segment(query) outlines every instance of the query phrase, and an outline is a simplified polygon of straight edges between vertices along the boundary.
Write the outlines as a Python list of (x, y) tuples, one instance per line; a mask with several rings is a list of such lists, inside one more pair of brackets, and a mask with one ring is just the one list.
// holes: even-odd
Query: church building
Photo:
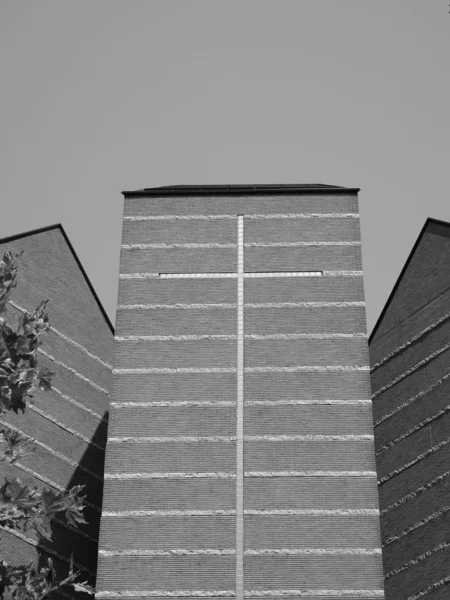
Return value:
[(284, 185), (174, 186), (125, 192), (112, 396), (106, 457), (96, 598), (190, 598), (237, 598), (348, 600), (384, 599), (378, 498), (358, 207), (358, 189), (316, 184)]

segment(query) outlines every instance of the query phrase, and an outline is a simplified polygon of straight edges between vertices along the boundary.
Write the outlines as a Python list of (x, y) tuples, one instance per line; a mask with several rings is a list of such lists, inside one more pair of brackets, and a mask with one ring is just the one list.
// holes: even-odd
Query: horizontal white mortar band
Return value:
[(275, 219), (310, 218), (359, 218), (359, 213), (275, 213), (273, 214), (255, 214), (245, 215), (245, 219)]
[[(119, 310), (153, 310), (162, 309), (185, 310), (214, 309), (236, 309), (237, 305), (235, 303), (195, 304), (185, 304), (179, 303), (177, 304), (141, 304), (121, 305), (117, 306)], [(366, 302), (358, 301), (353, 302), (285, 302), (247, 303), (243, 304), (245, 308), (292, 308), (315, 307), (319, 308), (334, 307), (364, 307)], [(230, 339), (237, 339), (235, 338), (227, 338)]]
[(422, 330), (417, 334), (396, 348), (379, 361), (372, 366), (372, 372), (391, 359), (396, 355), (428, 333), (439, 325), (446, 320), (450, 318), (450, 313), (447, 313), (433, 323)]
[(291, 400), (284, 399), (286, 400), (245, 400), (244, 404), (248, 406), (270, 406), (293, 405), (368, 405), (372, 406), (372, 402), (370, 399), (360, 400), (344, 400), (322, 399), (313, 399)]
[(65, 394), (59, 389), (52, 385), (51, 390), (58, 394), (61, 397), (70, 403), (87, 412), (94, 417), (99, 420), (103, 422), (108, 423), (108, 417), (103, 417), (88, 407), (84, 405)]
[[(335, 516), (379, 516), (379, 509), (245, 509), (243, 515), (250, 516), (322, 516), (326, 517)], [(186, 516), (234, 516), (237, 512), (233, 510), (216, 509), (218, 510), (136, 510), (114, 511), (103, 511), (101, 516), (110, 517), (163, 517)]]
[[(320, 277), (324, 276), (331, 277), (363, 277), (363, 271), (354, 271), (340, 270), (338, 271), (315, 271), (293, 272), (246, 272), (238, 277), (251, 278), (286, 277)], [(163, 273), (156, 276), (162, 278), (198, 278), (202, 279), (209, 278), (238, 278), (237, 273), (219, 273), (189, 274)], [(138, 273), (136, 274), (130, 274), (123, 278), (154, 278), (154, 274), (146, 274)]]
[(262, 435), (244, 436), (244, 441), (276, 441), (274, 442), (283, 441), (329, 441), (374, 441), (374, 436), (369, 434), (357, 435), (353, 434), (345, 435), (339, 435), (334, 435)]
[[(220, 243), (208, 242), (206, 243), (175, 243), (171, 244), (163, 243), (142, 243), (122, 244), (121, 246), (124, 250), (167, 249), (176, 249), (215, 248), (222, 249), (237, 248), (237, 243)], [(302, 242), (249, 242), (244, 244), (244, 247), (298, 247), (321, 246), (361, 246), (361, 241), (304, 241)]]
[(228, 479), (232, 479), (236, 477), (235, 473), (229, 472), (159, 472), (161, 473), (156, 472), (150, 473), (147, 472), (143, 473), (105, 473), (104, 478), (107, 479), (120, 479), (124, 480), (141, 479), (178, 479), (201, 478)]
[(229, 334), (231, 335), (223, 334), (202, 334), (200, 335), (146, 335), (142, 336), (138, 335), (120, 336), (116, 336), (114, 339), (119, 342), (136, 341), (208, 341), (212, 340), (221, 341), (237, 340), (237, 335)]
[(443, 377), (439, 380), (430, 386), (404, 401), (403, 403), (382, 417), (374, 423), (374, 426), (377, 427), (386, 420), (390, 418), (411, 404), (418, 399), (424, 396), (438, 387), (444, 383), (450, 376), (450, 372)]
[(43, 411), (30, 402), (27, 406), (33, 411), (40, 415), (47, 420), (53, 423), (62, 429), (84, 441), (86, 443), (94, 447), (103, 452), (105, 449), (92, 440), (75, 430), (67, 426), (48, 414)]
[(122, 591), (99, 591), (95, 593), (96, 598), (118, 598), (137, 597), (141, 598), (154, 597), (165, 597), (174, 598), (183, 597), (191, 599), (196, 598), (200, 598), (231, 597), (235, 597), (235, 592), (232, 590), (126, 590)]
[(306, 470), (304, 471), (252, 471), (244, 473), (245, 477), (256, 477), (260, 478), (271, 477), (369, 477), (376, 477), (376, 471), (337, 471), (315, 470)]
[(138, 221), (161, 220), (210, 220), (233, 219), (237, 219), (237, 215), (228, 214), (214, 215), (207, 215), (202, 214), (198, 215), (150, 215), (124, 216), (123, 219), (127, 221)]
[(179, 368), (131, 368), (113, 369), (113, 374), (149, 374), (153, 373), (160, 374), (194, 373), (236, 373), (236, 367), (222, 368), (217, 367), (207, 368), (191, 368), (187, 367), (183, 368)]
[[(359, 218), (359, 213), (285, 213), (263, 214), (256, 213), (254, 214), (244, 215), (244, 219), (257, 219), (300, 218)], [(215, 215), (208, 215), (201, 214), (197, 215), (150, 215), (124, 216), (124, 220), (133, 221), (164, 220), (198, 220), (196, 219), (206, 220), (237, 219), (238, 215), (227, 214)]]
[(244, 307), (251, 308), (288, 308), (311, 307), (316, 307), (320, 308), (324, 307), (365, 307), (365, 301), (337, 301), (335, 302), (277, 302), (255, 303), (245, 303)]
[(182, 556), (231, 556), (236, 554), (235, 549), (219, 549), (213, 548), (197, 549), (173, 548), (175, 549), (161, 550), (141, 550), (137, 549), (117, 550), (99, 550), (99, 555), (104, 556)]
[(138, 273), (126, 274), (120, 273), (119, 275), (119, 279), (155, 279), (159, 278), (159, 273)]
[(121, 518), (128, 517), (158, 517), (197, 516), (236, 516), (236, 510), (217, 509), (215, 510), (135, 510), (113, 511), (102, 511), (102, 517), (117, 517)]
[[(273, 367), (268, 366), (262, 367), (245, 367), (244, 372), (249, 373), (292, 372), (365, 372), (370, 370), (369, 366), (336, 365), (324, 366), (314, 366), (303, 365), (299, 366)], [(121, 368), (113, 369), (113, 374), (149, 374), (153, 373), (158, 374), (199, 373), (236, 373), (237, 369), (234, 367), (213, 367), (209, 368), (193, 367), (181, 367), (177, 368)]]
[(297, 333), (295, 334), (248, 334), (243, 337), (249, 340), (285, 340), (308, 339), (347, 339), (360, 338), (367, 339), (367, 334), (363, 333)]
[(268, 372), (346, 372), (365, 371), (369, 372), (370, 368), (369, 366), (336, 365), (322, 366), (314, 366), (303, 365), (299, 366), (273, 367), (268, 366), (260, 367), (245, 367), (245, 373)]
[(122, 305), (118, 305), (118, 310), (149, 310), (162, 309), (186, 310), (194, 309), (192, 310), (205, 309), (236, 309), (237, 304), (233, 303), (200, 304), (185, 304), (180, 303), (176, 304), (142, 304)]
[[(107, 368), (112, 370), (112, 365), (106, 362), (99, 357), (92, 353), (86, 348), (80, 344), (64, 334), (52, 326), (50, 326), (50, 331), (51, 331), (66, 341), (79, 349), (91, 358), (95, 360)], [(28, 312), (26, 309), (20, 306), (16, 303), (12, 301), (8, 301), (9, 304), (20, 311), (24, 313)]]
[(385, 580), (411, 567), (428, 558), (434, 554), (450, 547), (450, 542), (444, 542), (411, 560), (397, 568), (391, 571), (385, 575)]
[[(67, 490), (66, 488), (54, 482), (46, 477), (24, 465), (18, 461), (14, 461), (14, 465), (23, 471), (35, 477), (41, 481), (47, 484), (61, 492), (66, 492)], [(97, 512), (101, 513), (101, 508), (85, 500), (83, 505), (88, 506)]]
[(386, 507), (380, 512), (380, 515), (383, 516), (387, 513), (397, 508), (405, 503), (430, 489), (442, 481), (442, 480), (450, 475), (450, 470), (449, 470), (423, 485), (418, 488), (414, 491), (397, 500), (397, 501)]
[(128, 437), (112, 437), (108, 438), (108, 443), (154, 443), (177, 442), (232, 442), (236, 441), (236, 436), (163, 436), (141, 437)]
[[(127, 402), (110, 402), (110, 408), (145, 407), (171, 407), (175, 408), (187, 406), (194, 406), (202, 407), (206, 406), (217, 407), (233, 407), (237, 405), (236, 401), (185, 400), (183, 401), (169, 401)], [(361, 400), (344, 400), (322, 399), (282, 400), (244, 400), (244, 405), (249, 406), (280, 406), (284, 405), (288, 406), (305, 405), (372, 405), (371, 399)]]
[(100, 386), (71, 367), (60, 361), (45, 351), (40, 348), (39, 347), (38, 352), (45, 356), (52, 361), (75, 375), (87, 383), (95, 389), (103, 393), (109, 397), (109, 392), (104, 388)]
[[(304, 435), (245, 435), (243, 439), (247, 442), (253, 442), (266, 441), (270, 442), (289, 441), (317, 441), (321, 442), (326, 441), (373, 441), (374, 436), (369, 434), (357, 435), (353, 434), (343, 435), (317, 435), (308, 434)], [(176, 442), (232, 442), (236, 441), (236, 436), (164, 436), (142, 437), (131, 437), (114, 437), (108, 438), (108, 443), (121, 443), (125, 442), (132, 443), (153, 443)]]
[[(39, 543), (39, 542), (28, 537), (21, 532), (16, 529), (12, 529), (7, 526), (0, 525), (0, 530), (2, 529), (32, 546), (38, 548), (42, 551), (66, 563), (66, 564), (70, 564), (70, 560), (65, 557), (54, 550), (44, 546)], [(84, 566), (74, 562), (73, 564), (75, 568), (88, 574), (95, 577), (95, 573), (90, 570)]]
[(448, 444), (450, 440), (445, 440), (434, 446), (428, 450), (419, 455), (409, 462), (402, 465), (387, 475), (382, 478), (378, 481), (378, 485), (381, 485), (419, 462), (431, 454), (435, 453)]
[[(245, 556), (268, 556), (311, 555), (317, 556), (324, 555), (381, 555), (381, 549), (375, 548), (335, 548), (331, 549), (325, 548), (282, 548), (278, 549), (247, 549), (243, 552)], [(226, 555), (231, 556), (236, 554), (236, 549), (180, 549), (158, 550), (141, 550), (137, 549), (117, 550), (99, 550), (100, 556), (190, 556), (209, 555), (222, 556)]]
[[(349, 590), (341, 589), (337, 590), (333, 589), (293, 590), (284, 589), (282, 590), (245, 590), (244, 597), (289, 597), (293, 596), (302, 597), (334, 597), (338, 598), (348, 596), (354, 597), (357, 600), (361, 598), (380, 598), (384, 599), (384, 589), (376, 590), (372, 589), (366, 590), (359, 590), (353, 589)], [(141, 598), (154, 597), (171, 597), (200, 598), (231, 597), (235, 597), (235, 590), (140, 590), (106, 591), (96, 592), (96, 598), (118, 598), (137, 597)], [(407, 598), (406, 600), (417, 600), (418, 596)], [(450, 575), (441, 581), (443, 582), (450, 580)]]
[[(355, 277), (353, 276), (362, 277), (363, 275), (363, 271), (337, 270), (333, 271), (316, 271), (314, 276), (341, 277)], [(142, 272), (140, 273), (123, 273), (119, 274), (119, 279), (149, 279), (168, 278), (167, 275), (175, 275), (173, 274), (162, 274), (156, 273)], [(237, 273), (222, 273), (212, 276), (214, 277), (237, 278)], [(194, 275), (186, 274), (176, 274), (177, 276), (183, 278), (192, 278)], [(211, 274), (207, 276), (211, 278)], [(265, 273), (263, 276), (267, 276)]]
[(126, 250), (165, 249), (186, 249), (193, 248), (191, 249), (200, 248), (198, 249), (207, 248), (219, 248), (217, 249), (226, 248), (236, 248), (238, 244), (232, 243), (214, 243), (179, 243), (169, 244), (163, 243), (147, 244), (143, 243), (125, 244), (121, 245), (122, 249)]
[(436, 582), (427, 588), (413, 595), (405, 599), (407, 600), (417, 600), (428, 594), (436, 589), (449, 582), (450, 582), (450, 575), (448, 575)]
[(363, 273), (364, 274), (362, 270), (340, 270), (328, 271), (324, 270), (323, 272), (323, 276), (334, 277), (363, 277)]
[(381, 447), (375, 454), (377, 456), (381, 454), (386, 451), (393, 446), (422, 428), (436, 420), (450, 411), (450, 404), (443, 409), (427, 418), (412, 428), (402, 434), (388, 443)]
[[(229, 479), (235, 479), (237, 475), (233, 472), (168, 472), (164, 473), (152, 472), (154, 473), (146, 472), (142, 473), (105, 473), (104, 479), (121, 479), (125, 480), (142, 479), (177, 479), (200, 478)], [(245, 472), (243, 477), (254, 478), (303, 477), (371, 477), (376, 476), (376, 471), (333, 471), (310, 470), (306, 471), (253, 471)]]
[(382, 545), (383, 548), (395, 542), (418, 529), (448, 513), (450, 510), (450, 506), (444, 506), (441, 510), (437, 511), (418, 522), (412, 525), (398, 534), (387, 539)]
[(321, 246), (361, 246), (361, 241), (300, 241), (298, 242), (249, 242), (244, 244), (245, 247), (298, 247)]
[(22, 436), (28, 440), (30, 440), (35, 444), (41, 447), (49, 453), (58, 458), (69, 464), (73, 467), (80, 469), (88, 474), (93, 477), (101, 481), (103, 480), (103, 478), (81, 465), (78, 462), (71, 459), (29, 435), (25, 434), (23, 431), (16, 427), (15, 427), (0, 419), (0, 424), (5, 426), (11, 430), (18, 432)]
[(389, 389), (414, 372), (424, 365), (431, 361), (446, 351), (450, 349), (450, 343), (448, 343), (414, 365), (406, 371), (376, 391), (372, 396), (372, 398), (376, 398), (380, 394)]
[[(130, 341), (204, 341), (215, 340), (222, 341), (236, 340), (238, 335), (232, 334), (205, 334), (195, 335), (141, 335), (115, 336), (115, 341), (123, 342)], [(296, 334), (248, 334), (244, 335), (244, 339), (249, 340), (288, 340), (311, 339), (367, 339), (367, 335), (363, 333), (348, 334), (344, 333), (316, 334), (312, 333), (300, 333)]]
[(228, 278), (240, 279), (245, 278), (260, 278), (283, 277), (321, 277), (324, 273), (321, 271), (300, 271), (296, 272), (279, 271), (275, 272), (253, 272), (231, 273), (226, 272), (222, 273), (160, 273), (160, 279), (167, 279), (172, 278), (189, 279)]
[(110, 408), (144, 407), (158, 406), (161, 407), (172, 407), (174, 408), (188, 406), (196, 406), (201, 407), (205, 406), (216, 407), (232, 407), (237, 405), (236, 401), (224, 401), (204, 400), (206, 401), (198, 400), (188, 400), (184, 401), (159, 401), (137, 402), (110, 402)]
[(243, 553), (247, 556), (268, 556), (311, 555), (381, 555), (381, 549), (377, 548), (281, 548), (279, 549), (248, 549)]
[(297, 515), (302, 516), (326, 516), (324, 517), (333, 516), (379, 516), (379, 509), (248, 509), (243, 511), (245, 515), (254, 516), (293, 516)]
[(237, 280), (238, 276), (237, 272), (208, 273), (160, 273), (159, 276), (162, 279), (168, 279), (172, 278), (187, 279), (198, 278), (196, 279), (219, 278), (233, 278)]
[(354, 596), (358, 600), (362, 597), (367, 598), (384, 598), (384, 590), (357, 590), (353, 589), (349, 590), (320, 590), (316, 589), (310, 590), (286, 590), (269, 590), (265, 591), (255, 590), (246, 591), (245, 596), (248, 597), (268, 597), (266, 596), (286, 597), (293, 596), (308, 597), (312, 596), (317, 597), (329, 596), (338, 598), (345, 596)]

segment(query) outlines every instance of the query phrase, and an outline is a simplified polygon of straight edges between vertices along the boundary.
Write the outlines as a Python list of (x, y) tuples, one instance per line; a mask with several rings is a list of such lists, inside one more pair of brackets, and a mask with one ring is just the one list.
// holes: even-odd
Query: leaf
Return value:
[(49, 541), (52, 541), (53, 535), (51, 525), (52, 518), (48, 515), (43, 516), (45, 517), (38, 516), (35, 520), (33, 525), (36, 532), (40, 537), (44, 538)]
[(90, 594), (95, 594), (95, 589), (86, 582), (80, 583), (75, 582), (71, 584), (73, 586), (74, 590), (75, 591), (82, 592)]
[(52, 386), (51, 385), (51, 380), (54, 376), (56, 374), (46, 367), (44, 366), (39, 372), (38, 378), (39, 380), (39, 387), (45, 390), (46, 391), (50, 391)]
[(35, 451), (34, 443), (34, 439), (24, 435), (19, 431), (11, 429), (0, 429), (0, 435), (6, 443), (6, 448), (0, 460), (8, 460), (8, 462), (13, 463), (19, 458), (29, 455)]
[(45, 489), (42, 493), (42, 498), (46, 507), (50, 506), (58, 496), (53, 490), (49, 489)]

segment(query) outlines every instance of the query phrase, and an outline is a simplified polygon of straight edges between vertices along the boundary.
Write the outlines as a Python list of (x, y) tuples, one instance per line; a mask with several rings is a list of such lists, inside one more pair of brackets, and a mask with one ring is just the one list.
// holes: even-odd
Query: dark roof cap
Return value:
[(267, 184), (247, 185), (232, 184), (234, 185), (178, 185), (149, 188), (133, 191), (123, 191), (124, 197), (137, 196), (151, 196), (174, 195), (178, 196), (195, 195), (211, 195), (222, 194), (226, 195), (253, 194), (290, 193), (299, 193), (303, 192), (314, 193), (332, 192), (337, 193), (355, 193), (359, 192), (359, 188), (350, 188), (339, 186), (320, 184)]

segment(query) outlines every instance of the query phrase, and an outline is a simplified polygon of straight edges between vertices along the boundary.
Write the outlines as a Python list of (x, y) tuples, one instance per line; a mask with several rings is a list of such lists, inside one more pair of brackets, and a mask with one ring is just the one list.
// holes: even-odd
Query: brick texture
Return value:
[[(319, 194), (126, 198), (125, 211), (118, 310), (113, 403), (107, 448), (99, 562), (99, 594), (163, 597), (180, 594), (191, 597), (237, 591), (237, 561), (243, 561), (245, 591), (295, 597), (293, 590), (310, 589), (312, 596), (347, 598), (344, 590), (363, 590), (380, 598), (383, 592), (374, 447), (363, 284), (362, 271), (357, 195)], [(244, 278), (244, 361), (238, 363), (238, 304), (237, 279), (129, 277), (138, 273), (237, 273), (238, 215), (243, 215), (244, 271), (257, 273), (314, 271), (325, 272), (321, 277)], [(236, 513), (240, 460), (243, 464), (243, 517)], [(237, 423), (243, 399), (244, 439), (240, 439)], [(245, 373), (242, 399), (237, 393), (238, 369)], [(236, 539), (243, 533), (245, 554), (240, 556)], [(196, 244), (200, 246), (180, 248), (175, 244)], [(214, 244), (233, 244), (225, 249)]]
[(450, 521), (448, 517), (450, 441), (449, 434), (450, 348), (448, 348), (450, 329), (449, 310), (450, 288), (450, 226), (446, 224), (428, 221), (418, 243), (371, 339), (370, 349), (377, 472), (380, 484), (379, 494), (386, 600), (404, 600), (414, 597), (441, 599), (449, 596), (448, 569)]
[[(85, 486), (84, 490), (89, 504), (84, 513), (87, 524), (74, 531), (58, 522), (53, 526), (54, 542), (49, 542), (38, 539), (32, 530), (27, 531), (24, 539), (2, 530), (0, 538), (0, 552), (2, 559), (13, 564), (46, 561), (49, 556), (53, 559), (58, 576), (63, 577), (68, 573), (70, 554), (74, 557), (83, 578), (94, 585), (97, 563), (98, 541), (103, 485), (104, 452), (111, 382), (113, 334), (72, 251), (58, 226), (0, 243), (1, 256), (8, 250), (25, 253), (18, 260), (17, 286), (10, 297), (15, 306), (8, 306), (8, 312), (17, 316), (23, 313), (18, 307), (32, 312), (44, 298), (50, 299), (47, 307), (52, 330), (43, 336), (42, 353), (38, 354), (40, 365), (49, 367), (55, 374), (51, 392), (36, 391), (24, 414), (9, 413), (2, 416), (2, 423), (18, 429), (36, 440), (34, 452), (13, 464), (1, 463), (0, 470), (2, 480), (17, 477), (26, 485), (62, 491), (79, 484)], [(72, 592), (70, 596), (82, 598), (82, 594)]]

